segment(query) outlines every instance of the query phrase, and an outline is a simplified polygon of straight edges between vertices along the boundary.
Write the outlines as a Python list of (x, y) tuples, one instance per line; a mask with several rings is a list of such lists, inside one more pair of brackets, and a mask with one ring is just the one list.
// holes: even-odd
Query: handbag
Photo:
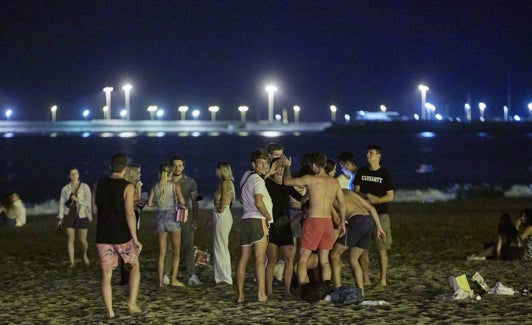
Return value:
[(176, 222), (180, 222), (184, 223), (187, 221), (188, 217), (188, 209), (186, 206), (179, 204), (176, 207)]

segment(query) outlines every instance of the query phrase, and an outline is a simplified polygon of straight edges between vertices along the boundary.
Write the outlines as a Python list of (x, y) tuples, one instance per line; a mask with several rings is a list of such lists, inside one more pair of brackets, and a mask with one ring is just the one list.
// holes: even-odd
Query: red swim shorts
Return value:
[(332, 250), (334, 243), (334, 231), (331, 217), (325, 218), (308, 217), (304, 219), (301, 237), (301, 245), (302, 247), (313, 251), (317, 249), (322, 250)]

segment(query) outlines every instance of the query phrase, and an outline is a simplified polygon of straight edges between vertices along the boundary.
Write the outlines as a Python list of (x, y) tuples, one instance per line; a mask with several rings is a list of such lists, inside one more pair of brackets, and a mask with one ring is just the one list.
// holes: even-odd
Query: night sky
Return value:
[(511, 114), (527, 114), (526, 106), (532, 99), (532, 1), (450, 1), (340, 1), (90, 1), (0, 0), (0, 109), (13, 108), (15, 120), (45, 120), (50, 118), (50, 105), (59, 105), (58, 120), (81, 119), (81, 109), (90, 108), (94, 118), (102, 118), (101, 108), (105, 103), (104, 86), (112, 86), (113, 119), (124, 104), (123, 83), (132, 83), (131, 103), (133, 119), (148, 119), (147, 106), (156, 105), (165, 109), (168, 118), (178, 119), (177, 105), (185, 105), (202, 110), (202, 119), (209, 119), (208, 105), (220, 105), (219, 120), (239, 119), (238, 105), (249, 105), (248, 119), (267, 119), (267, 95), (263, 87), (273, 81), (280, 89), (275, 95), (275, 112), (301, 105), (300, 121), (326, 120), (330, 116), (329, 105), (337, 105), (340, 116), (362, 109), (377, 110), (381, 104), (408, 116), (419, 112), (420, 100), (419, 83), (425, 83), (431, 88), (426, 98), (444, 115), (463, 116), (463, 107), (469, 94), (475, 108), (480, 100), (487, 104), (486, 114), (488, 118), (500, 117), (511, 92)]

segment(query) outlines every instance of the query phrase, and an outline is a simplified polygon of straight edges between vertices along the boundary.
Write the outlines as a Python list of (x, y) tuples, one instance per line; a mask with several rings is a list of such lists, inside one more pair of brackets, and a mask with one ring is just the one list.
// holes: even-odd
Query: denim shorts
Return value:
[(157, 220), (156, 231), (157, 233), (174, 232), (181, 229), (181, 222), (176, 222), (176, 213), (173, 209), (171, 210), (161, 210), (157, 212)]

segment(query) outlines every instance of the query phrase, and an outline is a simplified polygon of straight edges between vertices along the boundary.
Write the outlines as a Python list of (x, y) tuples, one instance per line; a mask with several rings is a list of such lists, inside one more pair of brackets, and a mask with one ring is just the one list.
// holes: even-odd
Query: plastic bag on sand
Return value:
[(491, 288), (488, 292), (488, 294), (494, 294), (509, 295), (513, 295), (516, 293), (515, 292), (512, 287), (508, 287), (499, 282), (497, 282), (495, 286)]
[(491, 289), (489, 287), (482, 276), (477, 272), (476, 272), (470, 277), (471, 281), (477, 285), (481, 291), (487, 292)]
[(385, 301), (381, 300), (364, 300), (366, 301), (362, 301), (359, 305), (364, 306), (380, 306), (387, 305), (389, 304)]

